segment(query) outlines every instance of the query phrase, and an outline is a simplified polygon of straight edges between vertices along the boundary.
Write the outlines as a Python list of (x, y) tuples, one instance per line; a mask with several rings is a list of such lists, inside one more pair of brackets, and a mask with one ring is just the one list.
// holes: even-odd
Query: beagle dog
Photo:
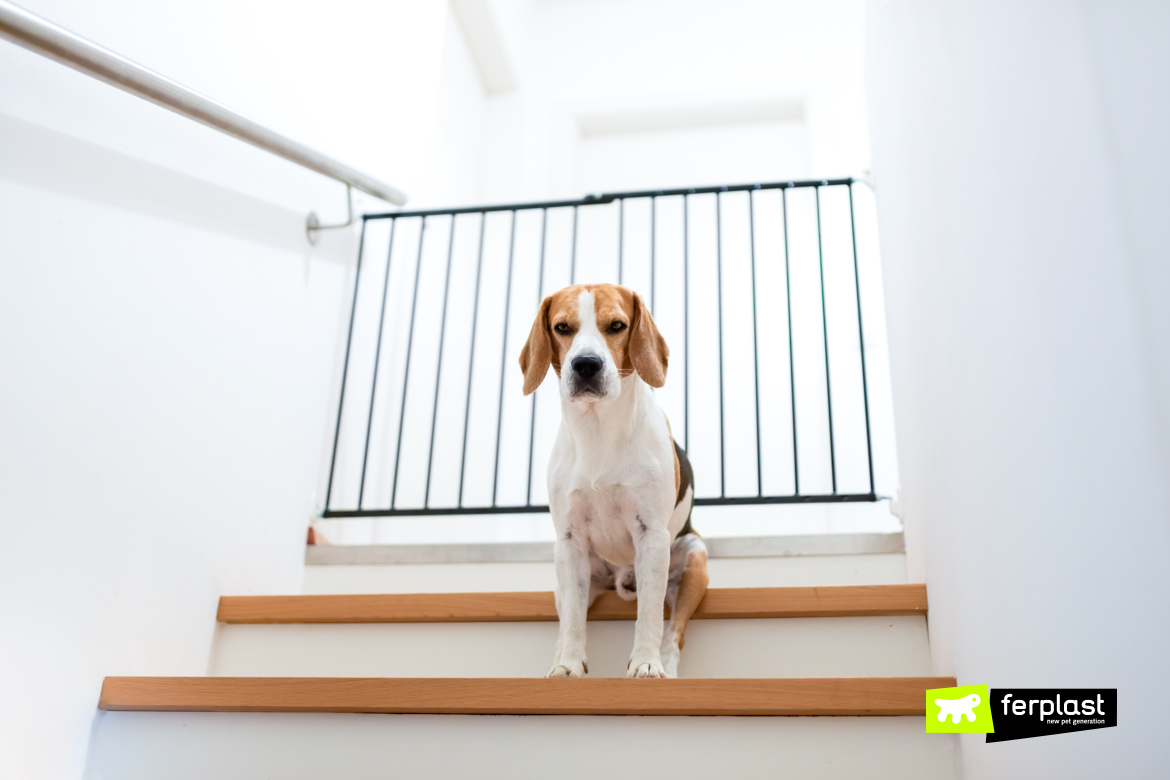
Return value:
[[(549, 505), (556, 532), (554, 555), (559, 633), (549, 678), (586, 676), (586, 612), (600, 594), (613, 588), (622, 599), (638, 601), (634, 642), (626, 676), (642, 678), (675, 677), (687, 622), (704, 596), (708, 583), (706, 546), (689, 524), (694, 491), (691, 467), (684, 450), (673, 441), (666, 416), (650, 388), (664, 385), (669, 351), (641, 297), (627, 288), (608, 285), (573, 285), (543, 299), (520, 358), (526, 396), (540, 387), (551, 365), (557, 373), (563, 416), (548, 468)], [(670, 619), (664, 622), (664, 603), (670, 610)]]

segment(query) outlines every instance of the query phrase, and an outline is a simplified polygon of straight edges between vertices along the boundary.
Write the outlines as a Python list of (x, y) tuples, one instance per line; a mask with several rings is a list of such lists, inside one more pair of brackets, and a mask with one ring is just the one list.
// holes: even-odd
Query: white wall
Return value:
[(1163, 730), (1170, 617), (1170, 436), (1168, 432), (1170, 280), (1164, 226), (1170, 206), (1165, 183), (1170, 172), (1170, 101), (1165, 88), (1170, 72), (1170, 11), (1165, 4), (1096, 2), (872, 3), (868, 7), (868, 85), (911, 578), (924, 574), (931, 597), (931, 640), (937, 674), (956, 674), (960, 683), (1012, 687), (1118, 687), (1117, 729), (991, 745), (973, 736), (962, 742), (966, 778), (1163, 777), (1169, 756)]
[[(357, 233), (334, 233), (310, 249), (302, 229), (310, 208), (329, 221), (344, 215), (343, 187), (18, 48), (0, 41), (0, 492), (5, 503), (5, 561), (0, 567), (0, 666), (0, 777), (80, 777), (103, 675), (206, 673), (217, 599), (223, 593), (295, 592), (299, 589), (305, 534), (330, 423)], [(160, 4), (142, 0), (24, 0), (24, 6), (401, 188), (419, 200), (450, 197), (432, 177), (434, 158), (452, 156), (436, 131), (446, 10), (443, 2), (343, 3), (231, 2)]]
[(488, 119), (489, 102), (481, 76), (456, 14), (448, 11), (445, 19), (442, 42), (436, 108), (434, 119), (436, 145), (443, 152), (434, 154), (426, 184), (421, 193), (413, 196), (408, 208), (431, 206), (441, 207), (478, 202), (483, 186), (483, 170), (485, 158), (485, 135)]
[[(808, 3), (795, 0), (735, 0), (715, 5), (689, 0), (457, 0), (464, 40), (447, 39), (447, 55), (475, 62), (487, 94), (483, 116), (465, 121), (483, 124), (484, 150), (478, 196), (481, 203), (578, 197), (598, 187), (611, 190), (627, 186), (632, 171), (615, 170), (616, 178), (581, 162), (582, 146), (592, 140), (643, 142), (648, 134), (669, 143), (680, 132), (705, 129), (708, 134), (727, 131), (741, 148), (747, 139), (760, 158), (754, 166), (713, 143), (691, 147), (691, 154), (671, 154), (670, 178), (696, 186), (707, 176), (722, 184), (736, 177), (765, 179), (859, 174), (870, 165), (863, 87), (863, 5), (860, 0)], [(752, 130), (773, 134), (767, 145), (749, 138)], [(653, 187), (665, 186), (657, 170), (647, 169)], [(487, 87), (501, 82), (500, 72), (508, 73), (507, 87)]]
[[(529, 21), (516, 36), (527, 54), (517, 57), (521, 98), (512, 102), (523, 115), (522, 151), (517, 153), (518, 177), (509, 197), (580, 197), (582, 185), (601, 184), (577, 173), (577, 150), (592, 118), (653, 114), (704, 119), (707, 127), (753, 125), (760, 121), (745, 119), (745, 110), (770, 102), (796, 106), (807, 133), (807, 169), (815, 176), (854, 175), (869, 167), (862, 75), (863, 42), (862, 3), (850, 0), (822, 3), (764, 0), (734, 0), (713, 5), (699, 0), (599, 0), (547, 0), (531, 4)], [(679, 158), (677, 176), (719, 174), (701, 160)], [(754, 174), (762, 178), (774, 172), (766, 157)], [(799, 165), (787, 163), (793, 172), (781, 175), (799, 176)], [(726, 174), (740, 174), (740, 169), (729, 167)], [(784, 144), (784, 136), (777, 132), (776, 144)]]

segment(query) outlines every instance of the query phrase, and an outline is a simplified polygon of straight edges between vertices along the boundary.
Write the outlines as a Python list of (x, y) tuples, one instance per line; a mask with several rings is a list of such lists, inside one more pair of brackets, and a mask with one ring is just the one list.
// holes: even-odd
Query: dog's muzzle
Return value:
[(602, 395), (604, 383), (604, 377), (603, 373), (604, 363), (601, 358), (593, 355), (581, 355), (571, 360), (572, 380), (572, 395)]

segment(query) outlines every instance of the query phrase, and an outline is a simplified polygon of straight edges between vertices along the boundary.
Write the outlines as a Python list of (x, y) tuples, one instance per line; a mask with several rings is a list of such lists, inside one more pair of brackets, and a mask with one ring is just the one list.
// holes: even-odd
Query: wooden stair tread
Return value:
[[(225, 596), (220, 599), (218, 618), (220, 622), (262, 624), (308, 623), (521, 622), (558, 620), (552, 591), (488, 593), (304, 595), (280, 596)], [(927, 600), (925, 584), (900, 584), (892, 585), (752, 588), (711, 588), (692, 617), (698, 619), (824, 617), (915, 615), (927, 613)], [(635, 620), (637, 603), (622, 600), (612, 591), (600, 596), (588, 613), (591, 620)]]
[(431, 714), (627, 715), (884, 716), (924, 716), (926, 689), (954, 687), (954, 677), (883, 678), (716, 679), (627, 680), (623, 679), (393, 678), (106, 677), (98, 706), (103, 710), (205, 712), (301, 712)]

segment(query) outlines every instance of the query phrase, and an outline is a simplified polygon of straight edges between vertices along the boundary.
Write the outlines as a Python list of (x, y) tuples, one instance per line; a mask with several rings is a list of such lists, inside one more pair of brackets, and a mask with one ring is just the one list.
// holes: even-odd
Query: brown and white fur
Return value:
[[(616, 285), (575, 285), (559, 291), (543, 300), (520, 358), (526, 396), (540, 387), (551, 364), (558, 375), (563, 417), (548, 469), (549, 504), (555, 529), (556, 606), (561, 623), (550, 677), (582, 677), (586, 675), (586, 615), (591, 604), (603, 591), (614, 588), (623, 599), (638, 601), (634, 641), (627, 677), (675, 677), (687, 622), (704, 596), (708, 583), (706, 546), (689, 525), (694, 486), (687, 456), (673, 441), (666, 416), (656, 402), (651, 388), (664, 385), (669, 349), (639, 295)], [(664, 604), (670, 608), (670, 619), (664, 623)]]

